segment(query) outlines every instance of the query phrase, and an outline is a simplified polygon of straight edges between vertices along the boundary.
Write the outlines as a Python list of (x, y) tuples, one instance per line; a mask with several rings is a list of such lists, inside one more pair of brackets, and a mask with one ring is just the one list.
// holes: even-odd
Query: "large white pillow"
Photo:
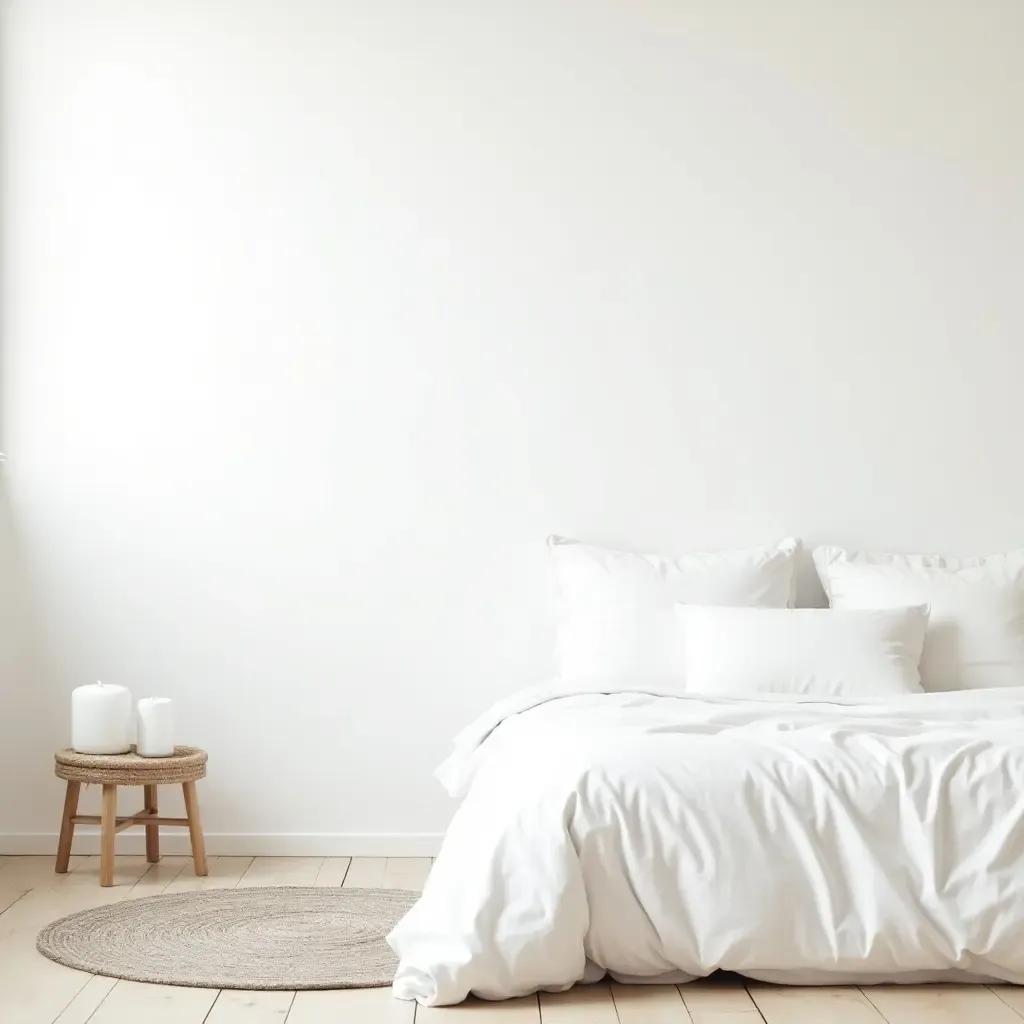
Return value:
[(919, 666), (928, 620), (927, 607), (862, 610), (732, 608), (678, 605), (676, 611), (681, 626), (687, 692), (721, 695), (747, 695), (773, 693), (816, 696), (873, 697), (921, 692)]
[(785, 607), (792, 603), (794, 588), (794, 565), (799, 542), (790, 538), (773, 547), (686, 555), (674, 557), (618, 551), (554, 536), (547, 541), (554, 585), (557, 625), (556, 670), (561, 680), (577, 682), (641, 682), (682, 685), (678, 630), (674, 609), (676, 602), (708, 604)]
[(938, 556), (856, 552), (834, 547), (819, 547), (813, 553), (815, 565), (831, 606), (836, 609), (875, 608), (924, 603), (930, 607), (930, 622), (921, 663), (922, 684), (927, 691), (939, 691), (1024, 685), (1024, 550), (994, 556), (958, 559)]

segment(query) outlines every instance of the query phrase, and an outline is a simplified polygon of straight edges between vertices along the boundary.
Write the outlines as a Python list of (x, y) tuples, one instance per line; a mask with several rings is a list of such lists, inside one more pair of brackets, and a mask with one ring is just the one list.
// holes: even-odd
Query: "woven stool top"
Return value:
[(55, 752), (55, 774), (60, 778), (72, 781), (128, 785), (153, 785), (194, 781), (206, 775), (207, 752), (199, 748), (177, 745), (174, 755), (165, 757), (143, 757), (137, 754), (133, 745), (129, 753), (110, 755), (82, 754), (68, 747)]

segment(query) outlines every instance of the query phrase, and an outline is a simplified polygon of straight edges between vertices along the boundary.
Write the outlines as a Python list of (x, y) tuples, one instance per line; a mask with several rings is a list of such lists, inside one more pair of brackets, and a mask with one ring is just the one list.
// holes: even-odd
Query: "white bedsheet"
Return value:
[(1024, 984), (1024, 688), (916, 695), (873, 702), (815, 703), (797, 698), (715, 699), (664, 696), (626, 689), (604, 694), (533, 690), (501, 703), (465, 731), (438, 775), (453, 795), (465, 792), (421, 899), (387, 939), (400, 958), (394, 994), (429, 1005), (458, 1003), (470, 992), (493, 1000), (597, 979), (607, 972), (624, 981), (686, 981), (723, 967), (762, 980), (803, 984), (980, 977)]

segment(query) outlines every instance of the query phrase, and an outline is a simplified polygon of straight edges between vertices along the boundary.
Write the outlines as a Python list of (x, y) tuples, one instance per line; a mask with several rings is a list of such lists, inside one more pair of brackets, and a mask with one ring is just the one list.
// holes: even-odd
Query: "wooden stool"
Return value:
[[(144, 825), (146, 830), (146, 859), (152, 863), (159, 861), (159, 826), (188, 826), (196, 875), (205, 876), (208, 871), (195, 782), (206, 775), (207, 753), (199, 748), (178, 746), (174, 755), (165, 757), (140, 757), (133, 746), (130, 753), (115, 755), (80, 754), (69, 748), (55, 752), (55, 774), (67, 784), (55, 869), (57, 873), (67, 873), (75, 824), (101, 824), (101, 885), (106, 887), (114, 885), (115, 834), (134, 825)], [(187, 818), (161, 817), (158, 812), (157, 786), (182, 784)], [(133, 815), (117, 817), (117, 786), (144, 786), (144, 809)], [(80, 787), (84, 782), (102, 785), (102, 814), (98, 815), (77, 815)]]

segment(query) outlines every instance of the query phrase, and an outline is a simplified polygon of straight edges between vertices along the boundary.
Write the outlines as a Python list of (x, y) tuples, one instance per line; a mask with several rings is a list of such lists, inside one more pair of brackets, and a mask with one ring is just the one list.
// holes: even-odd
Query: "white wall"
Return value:
[(796, 532), (808, 540), (972, 552), (1024, 544), (1022, 437), (1024, 214), (1024, 5), (1001, 0), (869, 0), (863, 3), (620, 0), (496, 1), (13, 0), (3, 10), (5, 411), (15, 542), (43, 635), (40, 666), (6, 673), (0, 755), (20, 779), (0, 822), (0, 848), (47, 848), (60, 811), (49, 750), (67, 739), (67, 693), (95, 677), (178, 699), (183, 737), (212, 751), (203, 797), (212, 848), (316, 852), (389, 846), (381, 833), (437, 834), (452, 810), (430, 775), (455, 730), (490, 701), (545, 674), (550, 641), (544, 602), (542, 538), (551, 531), (648, 549), (748, 545)]

